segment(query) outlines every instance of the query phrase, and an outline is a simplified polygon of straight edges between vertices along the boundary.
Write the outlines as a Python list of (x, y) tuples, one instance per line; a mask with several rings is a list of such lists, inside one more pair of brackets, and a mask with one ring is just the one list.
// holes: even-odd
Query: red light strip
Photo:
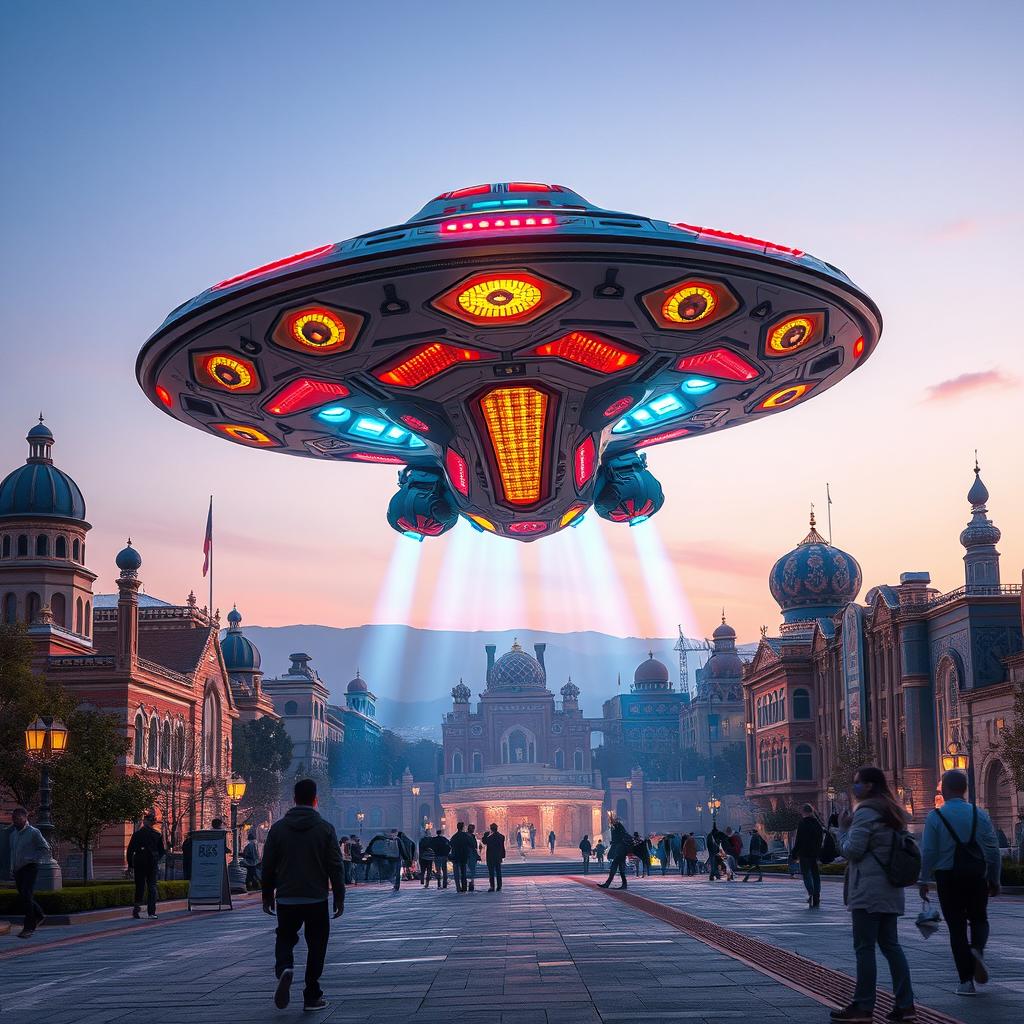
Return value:
[(682, 358), (676, 364), (676, 370), (723, 379), (743, 382), (753, 380), (759, 375), (757, 370), (740, 356), (725, 348), (718, 348)]
[(673, 227), (700, 235), (732, 242), (737, 242), (762, 247), (768, 250), (798, 257), (805, 255), (804, 251), (798, 249), (780, 245), (766, 240), (727, 231), (681, 223), (673, 223)]
[(492, 187), (489, 183), (463, 188), (442, 194), (441, 198), (455, 199), (488, 193), (492, 191)]
[(405, 460), (393, 455), (381, 454), (361, 451), (359, 452), (354, 452), (342, 457), (351, 460), (372, 463), (391, 465), (405, 465)]
[(554, 187), (550, 185), (541, 183), (519, 182), (512, 182), (507, 185), (508, 192), (549, 192), (556, 191)]
[(459, 348), (439, 342), (433, 342), (407, 351), (400, 356), (398, 361), (374, 371), (374, 375), (382, 382), (400, 387), (417, 387), (460, 362), (476, 361), (485, 358), (492, 358), (491, 354), (485, 354), (473, 349)]
[(558, 222), (556, 218), (546, 215), (541, 216), (503, 215), (496, 217), (489, 217), (473, 219), (461, 218), (442, 222), (440, 229), (442, 235), (450, 235), (485, 231), (547, 227), (556, 226)]
[(451, 447), (446, 450), (446, 469), (452, 486), (463, 496), (468, 496), (470, 486), (469, 481), (468, 466), (465, 459)]
[(666, 442), (686, 435), (690, 433), (689, 429), (680, 428), (651, 436), (640, 441), (635, 446), (635, 448), (642, 448)]
[(343, 385), (335, 382), (305, 378), (301, 378), (285, 386), (269, 401), (264, 406), (265, 410), (273, 415), (286, 416), (310, 409), (332, 400), (348, 397), (350, 393), (349, 389)]
[(218, 290), (233, 286), (244, 282), (315, 258), (323, 255), (334, 249), (334, 243), (329, 243), (313, 249), (303, 252), (275, 261), (222, 281), (212, 286), (211, 290)]
[(574, 476), (577, 490), (583, 488), (592, 477), (594, 470), (596, 450), (594, 441), (592, 436), (588, 436), (576, 449), (574, 456)]
[(605, 337), (587, 332), (574, 331), (562, 337), (536, 347), (530, 354), (537, 356), (548, 356), (563, 359), (605, 374), (613, 373), (634, 365), (641, 358), (638, 353)]

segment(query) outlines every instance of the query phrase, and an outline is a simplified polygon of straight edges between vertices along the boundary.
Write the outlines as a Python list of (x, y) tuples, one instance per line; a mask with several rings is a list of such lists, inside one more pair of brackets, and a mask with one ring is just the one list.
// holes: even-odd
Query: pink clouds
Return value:
[(989, 390), (1001, 390), (1016, 387), (1019, 383), (1016, 378), (998, 369), (964, 373), (928, 387), (924, 402), (939, 402), (956, 400), (974, 392)]

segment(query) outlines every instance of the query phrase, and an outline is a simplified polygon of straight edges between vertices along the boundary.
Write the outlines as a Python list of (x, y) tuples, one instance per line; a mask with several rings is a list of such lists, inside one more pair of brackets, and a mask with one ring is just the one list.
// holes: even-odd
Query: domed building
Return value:
[(227, 616), (228, 628), (220, 640), (221, 652), (231, 685), (241, 721), (245, 722), (264, 717), (279, 718), (272, 697), (264, 691), (260, 652), (253, 642), (245, 636), (241, 625), (243, 617), (235, 605)]
[(273, 678), (262, 678), (262, 689), (269, 697), (292, 742), (292, 762), (288, 775), (321, 774), (327, 771), (329, 745), (332, 739), (328, 710), (329, 689), (310, 664), (312, 659), (307, 653), (298, 652), (290, 655), (290, 665), (287, 672)]
[(518, 830), (528, 845), (531, 834), (541, 842), (554, 830), (558, 846), (575, 847), (581, 834), (601, 831), (603, 792), (591, 766), (591, 727), (579, 707), (579, 688), (569, 680), (561, 689), (562, 705), (557, 708), (553, 692), (549, 691), (544, 659), (546, 644), (536, 644), (532, 656), (515, 640), (509, 651), (496, 658), (497, 645), (486, 645), (485, 686), (475, 710), (471, 706), (471, 690), (461, 681), (452, 691), (453, 709), (443, 721), (443, 768), (440, 797), (447, 822), (472, 821), (480, 831), (495, 821), (512, 846)]

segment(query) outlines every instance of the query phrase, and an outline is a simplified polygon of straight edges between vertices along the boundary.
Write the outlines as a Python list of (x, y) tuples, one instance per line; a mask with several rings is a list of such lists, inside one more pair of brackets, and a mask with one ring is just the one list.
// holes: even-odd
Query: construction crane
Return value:
[(693, 695), (690, 687), (687, 657), (690, 652), (709, 652), (713, 649), (711, 643), (705, 639), (698, 640), (689, 638), (684, 635), (681, 625), (678, 625), (678, 641), (674, 648), (679, 655), (679, 667), (680, 691)]

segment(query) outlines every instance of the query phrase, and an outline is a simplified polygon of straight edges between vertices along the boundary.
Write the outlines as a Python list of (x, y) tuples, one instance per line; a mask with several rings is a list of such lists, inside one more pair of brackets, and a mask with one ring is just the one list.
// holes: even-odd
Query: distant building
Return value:
[(246, 722), (263, 717), (279, 718), (271, 696), (264, 690), (260, 651), (244, 634), (241, 627), (242, 617), (236, 606), (227, 614), (228, 628), (220, 642), (222, 654), (235, 698), (240, 721)]
[(300, 652), (290, 655), (291, 664), (287, 672), (276, 678), (263, 678), (262, 689), (269, 697), (292, 742), (292, 762), (286, 774), (290, 776), (304, 775), (323, 775), (327, 772), (329, 727), (327, 720), (328, 688), (310, 664), (311, 659), (308, 654)]
[(736, 650), (736, 631), (727, 624), (723, 609), (721, 624), (713, 632), (714, 651), (704, 666), (696, 670), (696, 684), (694, 696), (682, 706), (680, 718), (681, 747), (704, 757), (718, 757), (731, 745), (744, 743), (744, 727), (745, 721), (742, 688), (743, 662)]
[(372, 746), (379, 743), (384, 729), (377, 720), (376, 697), (357, 669), (356, 675), (346, 686), (345, 707), (331, 706), (330, 711), (341, 723), (346, 741), (352, 744), (359, 743)]

